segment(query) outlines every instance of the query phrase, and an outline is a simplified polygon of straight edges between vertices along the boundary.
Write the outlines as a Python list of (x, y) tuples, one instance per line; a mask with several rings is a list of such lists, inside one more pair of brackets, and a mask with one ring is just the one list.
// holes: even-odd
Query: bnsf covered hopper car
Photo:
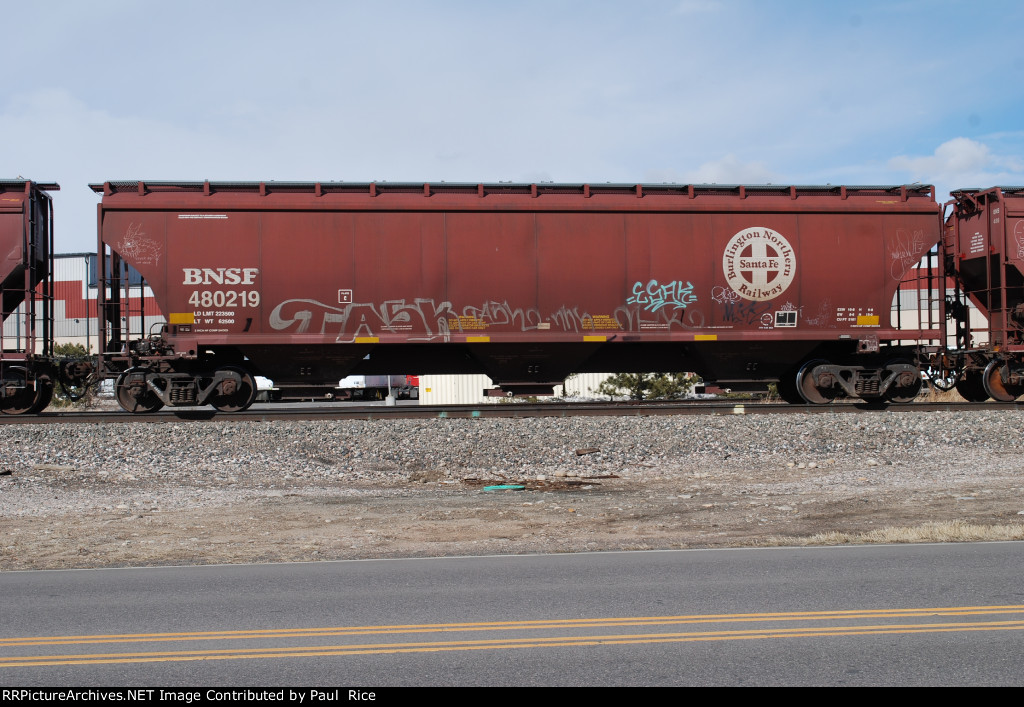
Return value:
[[(123, 408), (141, 413), (167, 405), (209, 403), (222, 410), (244, 410), (255, 396), (254, 375), (270, 377), (280, 387), (330, 383), (350, 374), (374, 375), (412, 369), (425, 374), (484, 373), (509, 392), (544, 393), (572, 372), (690, 371), (734, 388), (775, 381), (786, 399), (823, 402), (841, 395), (906, 401), (918, 393), (924, 346), (937, 350), (945, 331), (926, 305), (909, 330), (890, 314), (897, 289), (941, 238), (941, 211), (930, 186), (828, 187), (647, 185), (109, 182), (91, 186), (103, 195), (100, 211), (101, 293), (107, 345), (100, 366), (117, 377), (117, 396)], [(167, 319), (166, 328), (129, 333), (124, 324), (141, 313), (126, 311), (124, 263), (141, 272)]]

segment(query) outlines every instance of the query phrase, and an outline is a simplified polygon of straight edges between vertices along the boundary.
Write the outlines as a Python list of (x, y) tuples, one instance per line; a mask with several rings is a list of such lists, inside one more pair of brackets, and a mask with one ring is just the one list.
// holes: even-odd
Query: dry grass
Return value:
[(835, 531), (817, 534), (803, 539), (784, 538), (778, 537), (771, 539), (781, 544), (816, 545), (866, 544), (999, 541), (1024, 540), (1024, 524), (979, 525), (957, 520), (946, 522), (933, 522), (914, 527), (889, 527), (862, 533), (847, 533)]
[[(955, 388), (948, 391), (939, 390), (929, 385), (924, 388), (916, 398), (916, 402), (929, 403), (962, 403), (967, 402)], [(776, 384), (771, 384), (766, 394), (759, 398), (755, 398), (750, 402), (779, 403), (785, 402), (778, 396)], [(728, 396), (719, 395), (720, 400)], [(840, 398), (844, 401), (850, 399), (844, 398)]]
[(963, 403), (967, 401), (954, 389), (947, 391), (943, 391), (929, 387), (917, 397), (917, 401), (932, 403), (940, 403), (944, 402), (953, 403)]

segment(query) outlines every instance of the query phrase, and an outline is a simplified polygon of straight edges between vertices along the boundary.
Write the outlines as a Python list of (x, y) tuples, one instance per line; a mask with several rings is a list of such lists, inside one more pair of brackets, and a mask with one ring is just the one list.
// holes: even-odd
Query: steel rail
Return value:
[(796, 405), (785, 403), (769, 403), (752, 400), (607, 403), (524, 403), (429, 406), (423, 405), (379, 406), (352, 405), (343, 403), (321, 404), (315, 407), (299, 404), (270, 407), (257, 405), (242, 413), (222, 413), (209, 408), (191, 408), (165, 409), (156, 413), (135, 415), (121, 411), (47, 411), (38, 415), (0, 415), (0, 424), (143, 423), (162, 423), (187, 421), (211, 421), (346, 420), (523, 418), (544, 417), (691, 415), (786, 414), (907, 412), (956, 412), (1024, 408), (1024, 402), (940, 403), (921, 402), (897, 404), (874, 404), (862, 402), (838, 402), (822, 405)]

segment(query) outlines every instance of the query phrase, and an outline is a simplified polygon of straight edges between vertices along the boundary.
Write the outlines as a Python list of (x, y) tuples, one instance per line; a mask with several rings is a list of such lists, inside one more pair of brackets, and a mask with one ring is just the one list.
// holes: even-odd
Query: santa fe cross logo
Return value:
[(729, 286), (744, 299), (755, 301), (767, 301), (779, 296), (789, 287), (795, 276), (796, 261), (794, 251), (787, 239), (777, 232), (763, 227), (751, 227), (736, 233), (726, 245), (723, 258), (723, 270)]

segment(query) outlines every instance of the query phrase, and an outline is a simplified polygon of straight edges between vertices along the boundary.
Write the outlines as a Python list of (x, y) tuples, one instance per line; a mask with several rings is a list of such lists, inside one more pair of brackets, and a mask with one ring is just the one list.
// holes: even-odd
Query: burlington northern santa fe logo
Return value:
[(723, 270), (729, 286), (744, 299), (755, 301), (767, 301), (779, 296), (788, 288), (794, 279), (796, 263), (794, 251), (787, 239), (777, 232), (763, 227), (751, 227), (736, 233), (726, 245), (723, 258)]

